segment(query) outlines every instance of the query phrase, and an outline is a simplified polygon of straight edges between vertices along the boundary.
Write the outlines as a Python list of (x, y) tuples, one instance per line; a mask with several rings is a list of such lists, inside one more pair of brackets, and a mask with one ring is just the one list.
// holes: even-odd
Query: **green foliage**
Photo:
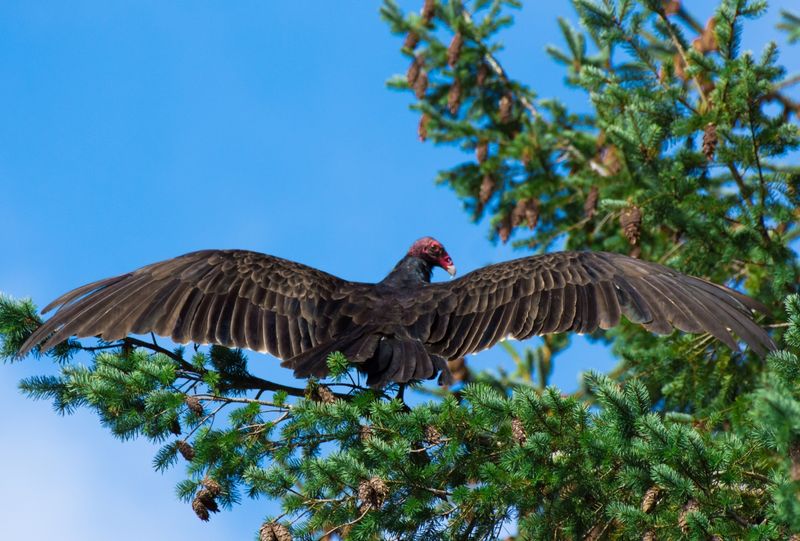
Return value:
[[(427, 76), (427, 86), (397, 77), (389, 82), (394, 89), (413, 89), (419, 100), (411, 107), (424, 115), (426, 139), (438, 144), (455, 144), (475, 156), (439, 174), (439, 181), (452, 187), (474, 218), (488, 217), (491, 238), (536, 251), (559, 247), (623, 252), (745, 290), (780, 315), (780, 300), (795, 290), (800, 274), (791, 243), (797, 240), (800, 170), (786, 159), (800, 144), (796, 120), (800, 105), (784, 92), (797, 78), (786, 78), (774, 44), (766, 43), (760, 57), (739, 50), (743, 21), (764, 14), (765, 1), (721, 0), (710, 23), (704, 26), (691, 16), (689, 4), (656, 0), (573, 0), (579, 21), (558, 20), (567, 47), (548, 46), (548, 54), (565, 67), (567, 84), (585, 92), (591, 112), (571, 111), (556, 98), (542, 99), (504, 70), (493, 54), (501, 48), (497, 31), (511, 22), (499, 3), (440, 2), (434, 18), (427, 22), (415, 14), (404, 14), (393, 2), (386, 2), (382, 13), (394, 33), (419, 38), (416, 46), (402, 49)], [(667, 409), (718, 410), (752, 387), (761, 369), (757, 363), (745, 362), (709, 337), (658, 338), (632, 324), (594, 335), (612, 343), (624, 360), (615, 374), (640, 376), (655, 399)], [(569, 343), (567, 339), (536, 354), (552, 363)], [(521, 366), (515, 375), (500, 378), (500, 384), (529, 382), (530, 367)], [(448, 54), (450, 36), (462, 35), (459, 55)]]
[(32, 333), (42, 322), (31, 300), (27, 299), (17, 301), (5, 295), (0, 294), (0, 334), (2, 338), (0, 342), (0, 358), (6, 361), (15, 359), (17, 353), (26, 337)]
[(800, 17), (792, 13), (785, 11), (781, 13), (783, 21), (777, 26), (788, 33), (789, 41), (793, 43), (800, 40)]
[[(32, 397), (52, 399), (60, 411), (69, 412), (80, 406), (92, 408), (115, 436), (124, 439), (140, 435), (164, 444), (153, 460), (159, 471), (186, 460), (187, 479), (178, 486), (179, 497), (196, 503), (206, 486), (218, 486), (213, 505), (231, 506), (244, 496), (280, 499), (284, 513), (272, 519), (289, 525), (296, 538), (312, 539), (331, 531), (349, 539), (421, 538), (448, 539), (483, 539), (497, 536), (505, 528), (517, 528), (524, 539), (599, 538), (640, 539), (644, 533), (667, 539), (699, 537), (783, 539), (800, 528), (800, 385), (800, 296), (787, 298), (789, 328), (785, 335), (788, 349), (772, 353), (756, 390), (737, 397), (746, 412), (733, 423), (686, 413), (661, 414), (654, 410), (651, 395), (639, 378), (621, 384), (599, 373), (586, 376), (587, 395), (564, 396), (557, 388), (520, 386), (507, 393), (487, 384), (470, 384), (460, 393), (410, 409), (365, 389), (347, 395), (313, 394), (313, 398), (286, 398), (298, 389), (274, 389), (265, 381), (257, 396), (242, 396), (243, 387), (257, 388), (259, 380), (248, 373), (245, 355), (217, 348), (196, 354), (194, 365), (183, 360), (181, 349), (166, 355), (154, 344), (94, 351), (90, 366), (62, 364), (60, 376), (25, 379), (20, 388)], [(30, 302), (7, 299), (0, 309), (0, 319), (25, 308)], [(12, 336), (24, 329), (5, 329)]]
[[(0, 292), (0, 359), (5, 362), (18, 360), (17, 353), (24, 341), (42, 322), (41, 318), (31, 300), (27, 299), (17, 301), (5, 295)], [(63, 362), (69, 360), (76, 346), (75, 341), (69, 340), (57, 346), (50, 352), (58, 362)], [(37, 347), (34, 352), (37, 356), (41, 353)]]
[[(517, 368), (511, 373), (466, 375), (467, 386), (413, 407), (350, 381), (349, 363), (340, 353), (329, 356), (332, 383), (310, 381), (305, 390), (281, 385), (251, 375), (243, 352), (220, 347), (169, 350), (138, 338), (87, 348), (73, 339), (45, 353), (61, 362), (59, 375), (28, 378), (20, 386), (32, 398), (52, 400), (60, 413), (90, 407), (117, 438), (145, 437), (162, 445), (152, 462), (157, 471), (183, 464), (187, 474), (176, 491), (202, 518), (245, 497), (279, 499), (283, 513), (267, 519), (263, 532), (289, 530), (296, 539), (317, 539), (328, 534), (350, 539), (487, 539), (514, 534), (523, 539), (785, 539), (800, 532), (800, 302), (796, 295), (800, 272), (791, 243), (797, 243), (800, 171), (790, 163), (800, 142), (795, 118), (800, 107), (783, 91), (797, 80), (786, 77), (773, 43), (757, 57), (740, 51), (742, 20), (762, 14), (764, 1), (721, 0), (710, 25), (701, 25), (682, 3), (657, 0), (574, 0), (578, 21), (558, 20), (566, 47), (549, 46), (548, 53), (564, 67), (566, 84), (586, 92), (587, 110), (571, 111), (557, 99), (544, 99), (504, 70), (495, 57), (502, 29), (512, 24), (513, 0), (430, 1), (420, 13), (404, 13), (389, 0), (380, 11), (394, 33), (407, 36), (403, 51), (413, 62), (408, 75), (391, 79), (391, 87), (416, 92), (421, 138), (458, 147), (476, 156), (440, 174), (476, 219), (488, 218), (492, 238), (534, 250), (558, 247), (625, 252), (744, 290), (772, 309), (776, 337), (785, 346), (763, 362), (748, 353), (732, 352), (705, 335), (655, 337), (628, 322), (592, 338), (610, 342), (622, 361), (610, 375), (588, 374), (582, 389), (568, 396), (548, 384), (554, 361), (569, 344), (569, 335), (546, 336), (535, 350), (507, 349)], [(8, 361), (41, 321), (32, 303), (0, 296), (0, 355)], [(782, 28), (797, 40), (797, 18), (785, 13)]]
[(340, 380), (348, 373), (350, 366), (346, 357), (339, 352), (333, 352), (326, 360), (328, 369), (329, 369), (331, 379)]

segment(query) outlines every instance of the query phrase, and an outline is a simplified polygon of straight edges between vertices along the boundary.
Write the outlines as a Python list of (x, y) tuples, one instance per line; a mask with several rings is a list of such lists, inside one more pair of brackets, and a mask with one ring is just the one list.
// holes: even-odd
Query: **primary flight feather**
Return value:
[(328, 371), (326, 358), (338, 350), (368, 376), (367, 384), (377, 387), (438, 376), (443, 384), (451, 381), (446, 360), (485, 349), (505, 338), (524, 339), (534, 335), (571, 331), (585, 333), (618, 325), (621, 315), (655, 333), (669, 333), (675, 328), (692, 333), (707, 332), (734, 349), (738, 348), (732, 332), (761, 356), (776, 347), (769, 336), (752, 318), (752, 310), (766, 310), (760, 303), (732, 289), (655, 264), (617, 254), (601, 252), (558, 252), (532, 256), (484, 267), (450, 282), (430, 283), (433, 268), (441, 267), (454, 276), (455, 265), (440, 242), (427, 236), (415, 242), (404, 257), (382, 281), (374, 284), (347, 281), (308, 266), (265, 254), (242, 250), (204, 250), (162, 261), (119, 276), (94, 282), (66, 293), (44, 308), (43, 313), (59, 308), (23, 345), (18, 354), (25, 355), (38, 344), (45, 351), (72, 336), (98, 336), (110, 342), (132, 334), (155, 333), (181, 343), (215, 344), (271, 353), (299, 377), (324, 377)]

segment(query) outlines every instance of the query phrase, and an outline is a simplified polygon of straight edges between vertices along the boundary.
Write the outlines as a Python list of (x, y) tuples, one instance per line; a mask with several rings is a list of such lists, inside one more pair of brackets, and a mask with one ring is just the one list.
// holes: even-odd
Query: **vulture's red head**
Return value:
[(456, 268), (450, 256), (440, 242), (431, 237), (423, 237), (415, 242), (408, 251), (408, 255), (420, 258), (435, 266), (441, 267), (453, 277), (456, 273)]

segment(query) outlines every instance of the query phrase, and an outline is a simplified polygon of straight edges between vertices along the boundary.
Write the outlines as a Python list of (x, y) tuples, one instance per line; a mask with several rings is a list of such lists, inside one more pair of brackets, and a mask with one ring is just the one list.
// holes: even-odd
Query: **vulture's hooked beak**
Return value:
[(444, 269), (450, 276), (451, 278), (455, 276), (456, 272), (456, 268), (452, 259), (449, 255), (445, 252), (442, 257), (438, 258), (437, 265)]

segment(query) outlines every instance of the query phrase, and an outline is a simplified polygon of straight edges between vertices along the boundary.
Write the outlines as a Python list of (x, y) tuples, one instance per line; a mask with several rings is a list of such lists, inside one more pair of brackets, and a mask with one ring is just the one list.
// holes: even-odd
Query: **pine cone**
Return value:
[(425, 0), (420, 15), (423, 21), (427, 24), (431, 22), (435, 14), (435, 10), (436, 4), (435, 0)]
[(200, 400), (195, 396), (188, 396), (185, 398), (185, 402), (189, 410), (194, 414), (199, 417), (204, 415), (205, 413)]
[(681, 0), (664, 0), (663, 5), (664, 10), (666, 15), (672, 15), (678, 13), (681, 7)]
[(718, 48), (716, 40), (715, 29), (716, 24), (714, 16), (708, 20), (703, 32), (692, 42), (692, 46), (699, 52), (706, 55), (709, 52), (716, 51)]
[(685, 505), (682, 510), (679, 516), (678, 522), (681, 529), (683, 533), (687, 533), (689, 525), (687, 519), (689, 514), (693, 512), (699, 511), (699, 506), (695, 500), (689, 500)]
[(713, 160), (718, 142), (718, 138), (715, 124), (710, 122), (705, 127), (702, 142), (702, 151), (708, 161), (712, 161)]
[(423, 99), (427, 90), (428, 84), (428, 79), (427, 70), (421, 69), (417, 78), (414, 84), (414, 88), (415, 96), (419, 99)]
[(447, 60), (448, 64), (452, 69), (457, 64), (463, 45), (463, 36), (461, 32), (457, 32), (452, 39), (447, 51)]
[(647, 490), (643, 498), (641, 505), (641, 510), (646, 513), (648, 513), (652, 510), (656, 503), (660, 495), (661, 488), (654, 485)]
[(527, 224), (529, 229), (533, 230), (538, 223), (539, 215), (539, 204), (537, 199), (531, 199), (526, 202), (525, 211), (525, 220)]
[(220, 495), (222, 491), (221, 485), (215, 480), (213, 478), (205, 477), (201, 483), (212, 497), (216, 497)]
[(597, 206), (599, 198), (599, 190), (597, 186), (592, 186), (590, 190), (586, 200), (584, 204), (584, 214), (586, 218), (591, 219), (596, 214), (597, 210)]
[(642, 541), (656, 541), (655, 533), (651, 530), (647, 530), (642, 537)]
[(479, 189), (479, 194), (478, 201), (483, 205), (490, 199), (494, 192), (496, 186), (494, 178), (488, 173), (483, 176), (482, 182)]
[(525, 199), (519, 199), (511, 213), (511, 227), (517, 227), (523, 223), (525, 211), (526, 201)]
[(424, 64), (424, 60), (421, 55), (419, 56), (415, 56), (411, 62), (407, 71), (407, 82), (410, 88), (415, 88), (416, 83)]
[(428, 113), (423, 113), (420, 118), (418, 129), (418, 137), (421, 142), (425, 142), (428, 136), (428, 124), (430, 119)]
[(208, 511), (215, 512), (219, 512), (219, 508), (216, 502), (214, 497), (208, 489), (203, 488), (195, 495), (195, 500), (202, 502), (202, 503)]
[(511, 223), (512, 227), (516, 227), (525, 222), (531, 230), (535, 229), (539, 218), (539, 204), (537, 199), (533, 198), (527, 198), (518, 201), (512, 213)]
[(176, 435), (180, 435), (181, 433), (181, 426), (179, 420), (176, 418), (171, 421), (169, 429), (172, 434)]
[(513, 103), (510, 95), (506, 94), (500, 98), (498, 105), (498, 111), (501, 124), (502, 123), (507, 123), (511, 120), (511, 116), (512, 108)]
[(615, 175), (619, 173), (622, 167), (616, 146), (608, 145), (602, 148), (601, 153), (601, 161), (609, 176)]
[(195, 453), (192, 445), (184, 440), (178, 440), (176, 443), (176, 447), (185, 460), (190, 462), (195, 458)]
[(418, 44), (420, 40), (419, 36), (416, 32), (410, 31), (406, 37), (403, 45), (403, 49), (409, 51), (413, 51)]
[(436, 427), (432, 425), (428, 425), (425, 429), (425, 438), (430, 444), (434, 445), (438, 445), (441, 441), (442, 435), (440, 431)]
[(507, 243), (510, 237), (511, 231), (511, 217), (510, 213), (507, 213), (497, 227), (497, 232), (500, 239), (503, 244)]
[(636, 245), (640, 237), (641, 231), (642, 214), (639, 208), (634, 206), (627, 209), (623, 210), (620, 216), (620, 224), (626, 237), (630, 245)]
[(320, 385), (318, 388), (318, 393), (320, 401), (327, 404), (331, 404), (335, 402), (336, 398), (333, 392), (326, 386)]
[(309, 382), (306, 388), (305, 394), (306, 398), (318, 403), (331, 404), (335, 402), (336, 398), (332, 391), (327, 386), (314, 382)]
[(460, 106), (462, 94), (462, 89), (461, 84), (459, 79), (455, 78), (452, 84), (448, 93), (448, 108), (451, 114), (455, 116), (458, 112)]
[(371, 425), (366, 424), (360, 426), (359, 433), (360, 441), (364, 442), (373, 436), (374, 432)]
[(479, 164), (485, 162), (488, 156), (488, 142), (484, 140), (480, 140), (477, 144), (475, 150), (477, 160)]
[(527, 435), (522, 422), (518, 417), (514, 417), (511, 422), (512, 436), (515, 441), (516, 442), (521, 445), (525, 443), (527, 439)]
[(479, 66), (477, 71), (476, 78), (476, 82), (477, 86), (483, 86), (487, 77), (489, 73), (489, 68), (486, 64), (482, 62)]
[(461, 357), (447, 361), (448, 367), (455, 381), (465, 381), (469, 375), (469, 371), (466, 365), (465, 357)]
[(261, 527), (259, 531), (259, 541), (292, 541), (292, 536), (288, 529), (282, 524), (275, 522), (265, 522)]
[(359, 509), (362, 512), (371, 509), (379, 509), (383, 504), (388, 494), (388, 488), (383, 480), (378, 477), (373, 477), (368, 480), (361, 481), (358, 488), (358, 497), (361, 502)]
[(209, 516), (209, 512), (205, 505), (199, 500), (195, 498), (192, 503), (192, 508), (198, 517), (203, 521), (208, 521), (210, 517)]
[(569, 498), (575, 491), (578, 485), (574, 482), (569, 482), (559, 487), (557, 492), (560, 499), (565, 500)]

